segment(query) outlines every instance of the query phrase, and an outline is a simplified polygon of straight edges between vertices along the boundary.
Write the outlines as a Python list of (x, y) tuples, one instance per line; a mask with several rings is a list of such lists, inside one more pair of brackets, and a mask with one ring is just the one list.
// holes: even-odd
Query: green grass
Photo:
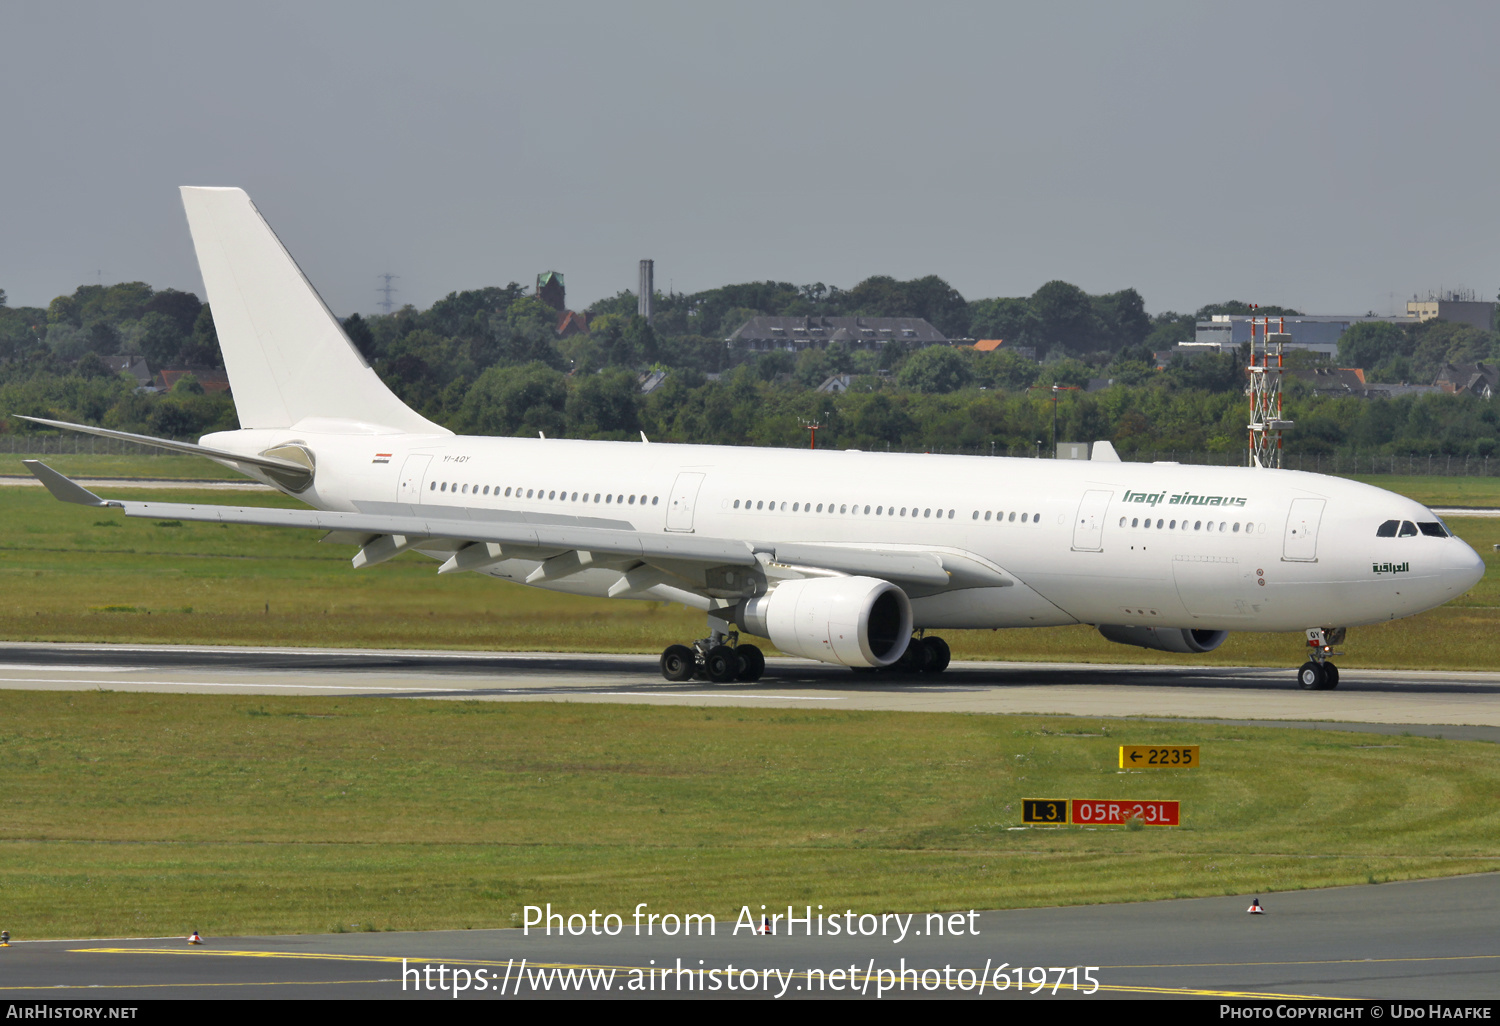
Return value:
[[(141, 935), (513, 926), (522, 905), (549, 901), (563, 910), (627, 911), (642, 900), (658, 911), (733, 913), (743, 904), (816, 904), (871, 911), (1014, 907), (1249, 893), (1493, 870), (1500, 855), (1500, 765), (1494, 745), (1409, 737), (1066, 718), (358, 699), (0, 692), (0, 884), (7, 926), (17, 937)], [(1185, 803), (1182, 829), (1017, 829), (1021, 797), (1174, 798)], [(1202, 770), (1116, 773), (1119, 743), (1201, 743)]]
[(1340, 475), (1405, 495), (1430, 506), (1500, 507), (1500, 477), (1460, 477), (1368, 475)]
[[(59, 504), (40, 488), (0, 488), (0, 639), (15, 641), (218, 644), (652, 653), (702, 633), (703, 615), (677, 605), (573, 597), (469, 574), (436, 576), (434, 562), (413, 553), (362, 571), (350, 568), (351, 546), (321, 544), (319, 532), (126, 518), (114, 512)], [(1459, 518), (1451, 525), (1486, 558), (1490, 571), (1472, 592), (1429, 614), (1353, 631), (1340, 664), (1351, 667), (1490, 669), (1500, 665), (1500, 575), (1496, 572), (1500, 519)], [(1047, 629), (943, 632), (959, 659), (997, 659), (1281, 666), (1301, 655), (1301, 641), (1293, 635), (1237, 633), (1209, 656), (1173, 656), (1109, 643), (1087, 626)], [(116, 489), (108, 494), (160, 501), (225, 502), (223, 494)], [(254, 496), (256, 505), (297, 506), (291, 499), (269, 493)]]

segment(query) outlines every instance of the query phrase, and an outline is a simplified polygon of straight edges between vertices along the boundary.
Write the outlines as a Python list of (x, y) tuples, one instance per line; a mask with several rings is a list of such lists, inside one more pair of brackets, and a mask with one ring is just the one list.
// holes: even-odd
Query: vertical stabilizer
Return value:
[(285, 428), (311, 417), (360, 422), (402, 432), (450, 434), (404, 405), (370, 368), (244, 191), (237, 188), (182, 187), (181, 192), (241, 428)]

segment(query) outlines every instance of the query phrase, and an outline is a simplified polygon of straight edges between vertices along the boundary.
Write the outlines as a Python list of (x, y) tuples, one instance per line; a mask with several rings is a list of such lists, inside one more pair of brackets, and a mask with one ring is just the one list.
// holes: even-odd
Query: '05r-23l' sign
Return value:
[(1180, 807), (1178, 801), (1022, 799), (1022, 822), (1026, 824), (1047, 825), (1122, 825), (1131, 819), (1138, 819), (1145, 825), (1175, 826), (1180, 824)]
[(1075, 800), (1071, 802), (1070, 814), (1073, 825), (1120, 825), (1131, 819), (1139, 819), (1145, 825), (1177, 826), (1180, 821), (1179, 801), (1101, 800)]

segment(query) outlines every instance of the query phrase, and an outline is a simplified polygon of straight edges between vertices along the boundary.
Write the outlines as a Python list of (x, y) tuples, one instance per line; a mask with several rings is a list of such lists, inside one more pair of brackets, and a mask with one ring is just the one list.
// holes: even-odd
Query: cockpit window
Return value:
[(1444, 528), (1442, 524), (1438, 522), (1419, 522), (1418, 525), (1423, 535), (1431, 537), (1447, 537), (1448, 533)]
[(1377, 537), (1386, 538), (1395, 537), (1399, 523), (1397, 520), (1388, 520), (1381, 524), (1377, 531)]
[(1409, 521), (1403, 521), (1398, 533), (1398, 537), (1409, 537), (1416, 536), (1418, 532), (1415, 524)]

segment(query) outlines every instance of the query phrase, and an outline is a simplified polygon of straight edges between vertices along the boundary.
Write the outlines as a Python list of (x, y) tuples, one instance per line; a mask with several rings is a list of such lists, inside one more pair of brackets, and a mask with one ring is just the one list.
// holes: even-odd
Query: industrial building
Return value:
[(823, 348), (834, 341), (852, 349), (876, 349), (894, 342), (915, 347), (949, 343), (948, 339), (925, 319), (900, 317), (757, 316), (751, 318), (731, 335), (728, 341), (731, 347), (749, 351), (800, 351), (812, 348)]
[(1453, 291), (1437, 296), (1430, 295), (1426, 300), (1413, 299), (1406, 304), (1408, 318), (1423, 322), (1439, 318), (1450, 322), (1464, 324), (1483, 330), (1490, 330), (1494, 322), (1496, 303), (1477, 301), (1472, 291)]
[[(1293, 340), (1285, 347), (1289, 350), (1311, 350), (1331, 357), (1337, 354), (1339, 338), (1354, 324), (1364, 322), (1381, 322), (1405, 325), (1418, 323), (1418, 318), (1408, 315), (1387, 316), (1323, 315), (1272, 317), (1273, 324), (1282, 325)], [(1210, 319), (1197, 321), (1194, 341), (1183, 346), (1199, 347), (1196, 351), (1238, 352), (1241, 345), (1249, 341), (1251, 336), (1250, 323), (1258, 318), (1248, 315), (1214, 315)]]

